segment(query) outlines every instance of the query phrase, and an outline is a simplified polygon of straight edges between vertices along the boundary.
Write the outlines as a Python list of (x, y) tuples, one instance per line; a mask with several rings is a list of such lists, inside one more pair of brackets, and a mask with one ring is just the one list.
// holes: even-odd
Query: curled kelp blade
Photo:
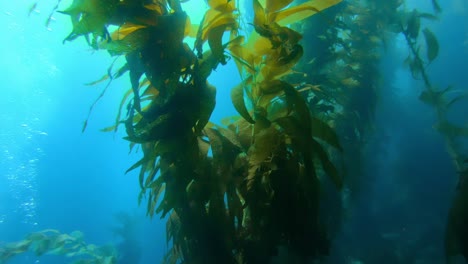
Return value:
[(427, 53), (427, 58), (429, 62), (431, 62), (438, 56), (439, 50), (439, 46), (438, 41), (435, 35), (432, 31), (427, 28), (426, 27), (423, 31), (424, 37), (425, 37)]
[(283, 26), (295, 23), (318, 13), (324, 10), (341, 2), (341, 0), (311, 0), (303, 3), (299, 5), (287, 8), (270, 14), (270, 22), (276, 22), (280, 25)]

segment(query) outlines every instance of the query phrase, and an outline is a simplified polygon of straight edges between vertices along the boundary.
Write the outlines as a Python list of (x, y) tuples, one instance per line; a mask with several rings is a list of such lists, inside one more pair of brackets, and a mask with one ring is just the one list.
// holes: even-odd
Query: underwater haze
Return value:
[[(356, 20), (336, 19), (352, 9), (345, 6), (366, 6), (359, 13), (372, 18), (373, 1), (345, 0), (313, 16), (290, 27), (303, 35), (299, 43), (304, 46), (304, 54), (292, 71), (273, 79), (290, 82), (303, 96), (311, 114), (317, 116), (335, 130), (341, 151), (334, 149), (335, 145), (324, 147), (330, 158), (314, 158), (333, 162), (341, 180), (324, 176), (331, 171), (323, 164), (314, 176), (320, 181), (320, 221), (326, 228), (327, 251), (300, 258), (300, 249), (285, 253), (296, 244), (280, 236), (268, 261), (241, 262), (238, 257), (236, 263), (312, 263), (348, 264), (401, 263), (407, 264), (468, 263), (468, 239), (454, 238), (453, 252), (448, 233), (468, 236), (468, 213), (457, 222), (456, 228), (448, 224), (451, 207), (468, 211), (468, 199), (456, 208), (454, 199), (460, 196), (468, 174), (468, 0), (439, 1), (443, 12), (434, 12), (433, 1), (408, 0), (399, 8), (424, 14), (438, 13), (436, 19), (423, 19), (420, 36), (408, 42), (408, 33), (383, 33), (375, 43), (378, 55), (373, 62), (350, 62), (338, 56), (347, 48), (344, 43), (330, 56), (328, 45), (318, 42), (335, 34), (341, 40), (352, 42), (355, 28), (364, 28)], [(108, 80), (92, 83), (104, 76), (113, 78), (109, 67), (116, 57), (104, 50), (97, 50), (81, 35), (66, 41), (73, 27), (69, 15), (55, 11), (56, 0), (26, 1), (3, 1), (0, 5), (0, 23), (3, 27), (0, 45), (0, 264), (45, 263), (110, 263), (131, 264), (161, 263), (177, 240), (166, 238), (175, 204), (166, 212), (149, 212), (151, 197), (148, 193), (140, 200), (142, 173), (149, 174), (143, 168), (126, 171), (143, 158), (144, 144), (132, 138), (123, 122), (116, 132), (100, 131), (116, 124), (116, 115), (123, 108), (122, 118), (130, 114), (135, 106), (121, 106), (122, 98), (132, 87), (128, 73), (113, 79), (106, 91)], [(248, 60), (232, 51), (224, 52), (230, 59), (222, 61), (209, 73), (208, 82), (216, 88), (216, 105), (208, 124), (226, 124), (228, 117), (234, 120), (246, 118), (232, 97), (231, 90), (246, 79)], [(256, 16), (251, 0), (243, 0), (238, 7), (242, 20), (240, 32), (246, 36), (257, 30), (259, 38), (266, 37), (254, 20)], [(190, 0), (182, 4), (193, 25), (200, 22), (211, 1)], [(254, 92), (246, 92), (241, 99), (257, 123), (263, 120), (255, 109)], [(289, 103), (287, 90), (262, 110), (268, 111)], [(282, 163), (256, 166), (249, 159), (245, 175), (268, 166), (273, 171)], [(81, 256), (89, 257), (111, 254), (118, 257), (91, 262), (78, 262)], [(408, 43), (414, 43), (414, 50), (430, 61), (418, 67)], [(357, 71), (365, 67), (374, 67), (351, 77), (346, 76), (342, 63)], [(438, 38), (438, 55), (430, 55), (430, 33)], [(51, 245), (60, 239), (71, 242), (66, 252)], [(439, 91), (449, 103), (443, 107), (434, 98)], [(289, 215), (301, 218), (303, 213), (284, 211), (269, 216)], [(326, 31), (334, 25), (350, 23), (349, 29)], [(65, 10), (73, 1), (59, 1), (58, 10)], [(362, 49), (360, 54), (374, 52), (356, 44), (350, 50)], [(174, 126), (170, 132), (179, 135), (184, 126)], [(223, 192), (220, 201), (230, 205), (228, 194)], [(280, 1), (293, 6), (305, 1)], [(373, 92), (360, 91), (361, 86), (372, 87)], [(217, 156), (214, 144), (207, 155)], [(244, 153), (250, 155), (257, 149), (251, 146)], [(321, 144), (330, 143), (326, 137), (316, 141)], [(213, 135), (207, 133), (199, 138), (205, 141)], [(430, 80), (430, 90), (424, 80), (427, 74)], [(236, 228), (245, 222), (237, 217)], [(69, 253), (78, 248), (84, 250), (79, 254)], [(130, 140), (141, 147), (129, 147)], [(271, 196), (284, 193), (276, 189)], [(244, 75), (239, 74), (239, 67), (244, 67)], [(177, 261), (163, 263), (182, 263), (179, 256)], [(265, 116), (272, 120), (276, 113)], [(229, 252), (244, 252), (237, 248)], [(285, 223), (279, 220), (270, 225)]]

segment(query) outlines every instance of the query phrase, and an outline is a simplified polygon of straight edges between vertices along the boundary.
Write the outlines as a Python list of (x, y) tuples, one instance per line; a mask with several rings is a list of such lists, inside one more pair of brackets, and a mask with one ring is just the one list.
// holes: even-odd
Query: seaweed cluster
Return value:
[[(435, 15), (422, 13), (415, 9), (411, 12), (404, 14), (401, 24), (401, 32), (404, 36), (411, 52), (405, 62), (408, 65), (413, 77), (423, 81), (425, 89), (420, 94), (419, 99), (426, 104), (432, 107), (436, 113), (436, 123), (433, 127), (443, 136), (447, 150), (459, 175), (457, 188), (447, 222), (445, 244), (445, 251), (448, 263), (455, 255), (462, 255), (468, 261), (468, 213), (468, 191), (466, 181), (468, 169), (468, 162), (466, 154), (460, 148), (462, 139), (468, 137), (468, 127), (449, 121), (448, 113), (454, 105), (464, 101), (468, 98), (468, 93), (450, 93), (455, 89), (451, 86), (441, 89), (431, 82), (430, 77), (427, 72), (427, 67), (437, 58), (439, 51), (439, 46), (437, 38), (433, 32), (428, 28), (421, 29), (421, 19), (437, 19)], [(419, 35), (423, 35), (425, 43), (426, 54), (423, 56), (420, 51), (419, 40)], [(433, 1), (434, 9), (436, 14), (442, 12), (441, 8), (436, 1)]]
[[(436, 36), (427, 28), (421, 29), (421, 19), (434, 20), (441, 11), (437, 1), (432, 0), (435, 14), (404, 10), (403, 0), (369, 0), (340, 2), (342, 0), (310, 0), (297, 4), (290, 0), (252, 0), (253, 20), (242, 29), (241, 14), (235, 0), (207, 0), (208, 9), (199, 24), (194, 24), (184, 10), (180, 0), (74, 0), (69, 7), (59, 12), (70, 16), (73, 29), (64, 41), (72, 41), (82, 36), (93, 49), (106, 50), (110, 55), (125, 60), (115, 72), (116, 59), (102, 78), (92, 85), (108, 80), (99, 100), (113, 80), (128, 73), (131, 88), (123, 95), (115, 123), (103, 131), (114, 131), (124, 126), (131, 149), (138, 148), (144, 156), (126, 171), (139, 170), (139, 203), (146, 199), (148, 216), (167, 217), (166, 237), (169, 248), (164, 263), (270, 263), (284, 249), (301, 264), (328, 254), (330, 246), (330, 220), (322, 215), (333, 209), (324, 208), (324, 196), (339, 200), (339, 191), (346, 185), (355, 196), (368, 180), (363, 178), (364, 150), (373, 126), (375, 107), (382, 88), (379, 73), (381, 50), (398, 34), (404, 35), (411, 53), (405, 62), (415, 78), (424, 80), (425, 88), (419, 99), (436, 109), (438, 119), (436, 128), (444, 137), (449, 151), (460, 174), (460, 181), (447, 228), (447, 257), (462, 253), (468, 259), (467, 202), (467, 160), (457, 148), (457, 139), (467, 136), (467, 128), (448, 122), (447, 110), (465, 98), (466, 94), (454, 97), (447, 97), (452, 88), (438, 89), (430, 82), (426, 67), (437, 58), (439, 47)], [(221, 125), (209, 122), (215, 103), (216, 88), (207, 81), (213, 70), (233, 59), (243, 80), (231, 90), (232, 103), (240, 116), (226, 118)], [(345, 180), (335, 164), (341, 158), (348, 172)], [(419, 46), (420, 36), (424, 37), (426, 55), (422, 56)], [(341, 210), (341, 203), (335, 200), (333, 206)], [(192, 46), (187, 43), (188, 38), (196, 39)], [(245, 37), (240, 32), (250, 31)]]
[[(238, 34), (239, 16), (235, 1), (216, 0), (208, 1), (209, 7), (199, 25), (193, 25), (178, 1), (73, 1), (71, 6), (60, 12), (71, 16), (73, 29), (66, 42), (83, 35), (92, 48), (107, 50), (112, 56), (125, 56), (125, 64), (113, 74), (111, 69), (102, 79), (116, 79), (128, 71), (132, 89), (124, 95), (115, 125), (105, 130), (116, 130), (122, 123), (132, 147), (139, 145), (143, 153), (143, 158), (127, 170), (139, 169), (140, 201), (146, 196), (148, 215), (169, 216), (167, 224), (167, 241), (173, 244), (164, 261), (169, 263), (267, 263), (277, 252), (279, 245), (287, 248), (305, 260), (326, 254), (328, 249), (327, 235), (319, 219), (319, 181), (315, 165), (320, 165), (339, 189), (343, 184), (322, 143), (341, 149), (335, 132), (324, 122), (312, 116), (306, 103), (296, 87), (284, 80), (303, 54), (303, 48), (299, 43), (302, 34), (286, 26), (320, 12), (340, 2), (339, 0), (310, 1), (289, 8), (292, 1), (253, 1), (254, 18), (253, 25), (254, 30), (247, 38)], [(225, 127), (207, 122), (215, 106), (216, 89), (207, 82), (207, 78), (219, 64), (225, 64), (228, 58), (234, 59), (244, 79), (231, 93), (233, 104), (241, 116), (238, 120), (226, 122)], [(183, 41), (188, 35), (196, 39), (193, 48)], [(112, 25), (118, 27), (112, 34), (107, 30)], [(125, 119), (120, 116), (125, 106), (127, 110)], [(229, 33), (229, 41), (223, 43), (225, 33)], [(245, 105), (247, 99), (251, 107)]]
[(97, 246), (93, 244), (88, 244), (83, 241), (83, 233), (79, 231), (75, 231), (69, 234), (61, 233), (57, 230), (51, 229), (47, 229), (41, 231), (32, 233), (26, 236), (26, 238), (20, 241), (10, 243), (0, 246), (0, 263), (6, 263), (8, 260), (17, 255), (31, 250), (36, 256), (41, 256), (45, 254), (66, 256), (64, 257), (75, 259), (71, 264), (113, 264), (117, 263), (117, 252), (113, 246)]

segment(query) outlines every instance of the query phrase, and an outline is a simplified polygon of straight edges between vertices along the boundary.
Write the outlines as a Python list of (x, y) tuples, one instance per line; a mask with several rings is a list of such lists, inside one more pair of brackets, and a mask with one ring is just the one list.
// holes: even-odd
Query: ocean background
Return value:
[[(103, 77), (113, 59), (104, 51), (92, 51), (83, 38), (62, 44), (71, 29), (68, 17), (57, 13), (48, 28), (45, 22), (56, 1), (43, 1), (28, 15), (33, 1), (2, 1), (0, 8), (1, 41), (0, 50), (0, 242), (11, 242), (21, 240), (29, 233), (51, 228), (67, 234), (77, 229), (84, 233), (85, 242), (100, 245), (111, 243), (117, 246), (122, 240), (111, 231), (120, 224), (114, 215), (124, 212), (130, 214), (135, 222), (135, 246), (140, 252), (140, 263), (159, 263), (167, 249), (165, 235), (165, 221), (156, 216), (152, 219), (146, 216), (146, 202), (139, 206), (137, 199), (140, 189), (136, 171), (125, 174), (126, 170), (140, 158), (140, 153), (129, 153), (128, 141), (123, 140), (124, 128), (115, 133), (105, 133), (98, 130), (113, 124), (122, 95), (130, 86), (127, 78), (116, 79), (93, 111), (83, 134), (82, 127), (91, 105), (101, 92), (107, 82), (92, 86), (83, 85)], [(434, 128), (435, 114), (432, 108), (423, 104), (418, 98), (423, 88), (422, 82), (412, 79), (411, 74), (402, 65), (408, 51), (402, 39), (386, 51), (381, 66), (384, 82), (387, 86), (379, 97), (375, 120), (374, 137), (369, 144), (366, 172), (373, 181), (365, 184), (370, 188), (365, 189), (342, 225), (341, 233), (334, 239), (329, 263), (342, 263), (342, 256), (365, 255), (369, 252), (383, 252), (373, 260), (349, 259), (345, 262), (360, 261), (364, 263), (396, 263), (392, 257), (399, 252), (411, 251), (421, 263), (444, 263), (443, 241), (446, 220), (457, 182), (457, 176), (440, 134)], [(442, 87), (453, 84), (459, 92), (468, 92), (468, 0), (448, 0), (441, 3), (444, 10), (439, 21), (429, 23), (431, 28), (438, 37), (441, 49), (438, 57), (428, 69), (432, 82)], [(232, 61), (227, 65), (218, 67), (209, 80), (217, 89), (217, 105), (212, 117), (212, 122), (219, 123), (222, 117), (236, 114), (230, 99), (230, 89), (241, 80)], [(68, 263), (64, 257), (45, 255), (37, 258), (32, 252), (14, 257), (9, 263)], [(468, 105), (459, 103), (449, 116), (459, 124), (468, 125)], [(430, 1), (408, 0), (408, 8), (431, 9)], [(198, 16), (203, 13), (198, 4), (186, 10), (200, 10)], [(461, 144), (467, 154), (468, 145), (466, 141)]]

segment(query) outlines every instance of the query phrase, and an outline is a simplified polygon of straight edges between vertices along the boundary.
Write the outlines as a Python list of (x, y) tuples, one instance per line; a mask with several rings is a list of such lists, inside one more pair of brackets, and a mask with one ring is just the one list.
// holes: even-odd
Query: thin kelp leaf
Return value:
[(158, 184), (162, 184), (162, 180), (161, 179), (161, 183), (158, 183), (158, 180), (154, 181), (153, 181), (158, 172), (159, 172), (160, 168), (159, 164), (158, 164), (152, 168), (145, 181), (145, 185), (144, 183), (145, 188), (150, 188), (152, 189), (158, 186), (156, 185)]
[(430, 20), (435, 21), (439, 19), (439, 17), (435, 15), (428, 13), (419, 13), (419, 15), (421, 18)]
[[(96, 48), (96, 38), (100, 37), (104, 39), (109, 39), (110, 35), (107, 31), (106, 26), (114, 13), (119, 2), (118, 0), (105, 0), (101, 1), (85, 0), (74, 0), (72, 4), (69, 7), (62, 11), (57, 12), (70, 15), (73, 27), (72, 32), (65, 38), (64, 42), (73, 40), (80, 36), (85, 36), (88, 44)], [(89, 41), (88, 33), (93, 35), (93, 43)]]
[(272, 126), (261, 130), (255, 135), (255, 141), (253, 145), (249, 148), (248, 152), (249, 162), (249, 166), (248, 175), (246, 179), (247, 185), (247, 190), (249, 190), (253, 187), (257, 177), (257, 176), (261, 175), (256, 172), (260, 167), (267, 159), (269, 157), (274, 154), (278, 146), (279, 142), (281, 142), (281, 136), (278, 130)]
[[(138, 161), (131, 166), (131, 167), (126, 170), (125, 174), (126, 174), (135, 169), (142, 166), (147, 160), (147, 159), (148, 158), (144, 157)], [(140, 182), (142, 187), (143, 187), (143, 181), (142, 178)]]
[(150, 28), (142, 27), (137, 27), (136, 29), (132, 28), (133, 31), (124, 36), (123, 38), (111, 41), (101, 45), (101, 48), (107, 49), (107, 50), (112, 56), (117, 55), (122, 55), (139, 50), (140, 50), (147, 44)]
[(200, 103), (200, 109), (196, 123), (194, 127), (194, 131), (199, 134), (207, 124), (215, 107), (216, 103), (216, 88), (207, 82), (206, 81), (206, 85), (202, 91), (203, 91), (201, 98), (203, 98), (202, 99)]
[(87, 86), (92, 86), (102, 82), (108, 79), (109, 79), (109, 74), (106, 74), (104, 75), (99, 79), (95, 81), (90, 82), (85, 84)]
[(130, 23), (125, 23), (116, 30), (113, 32), (111, 34), (112, 41), (121, 40), (123, 40), (125, 37), (139, 29), (147, 27), (145, 25), (141, 25)]
[(90, 107), (88, 113), (87, 117), (84, 122), (84, 124), (82, 128), (82, 133), (84, 133), (86, 129), (88, 121), (95, 106), (99, 100), (103, 97), (107, 90), (110, 86), (111, 83), (113, 79), (111, 78), (107, 84), (106, 86), (101, 93), (95, 100)]
[(171, 239), (175, 239), (175, 237), (177, 237), (181, 227), (181, 223), (179, 218), (176, 212), (174, 210), (169, 217), (169, 218), (166, 224), (166, 242), (168, 245)]
[(453, 89), (453, 86), (449, 86), (445, 89), (440, 91), (430, 90), (426, 90), (422, 92), (421, 93), (419, 97), (420, 100), (425, 103), (432, 106), (439, 107), (444, 107), (445, 101), (445, 97), (444, 95), (449, 91)]
[(442, 9), (440, 5), (437, 0), (432, 0), (432, 4), (433, 8), (436, 13), (441, 13), (442, 11)]
[(243, 217), (243, 204), (240, 198), (234, 185), (229, 185), (226, 192), (227, 196), (227, 203), (229, 211), (229, 215), (231, 219), (231, 226), (235, 227), (236, 226), (234, 224), (236, 220), (239, 224), (242, 221)]
[(203, 50), (203, 45), (208, 39), (211, 31), (216, 28), (224, 25), (226, 30), (227, 27), (233, 29), (237, 28), (237, 17), (234, 13), (230, 12), (224, 12), (218, 11), (214, 9), (209, 9), (205, 14), (202, 19), (200, 26), (198, 28), (194, 28), (192, 31), (196, 31), (195, 49), (199, 58), (202, 58)]
[(460, 95), (454, 98), (447, 103), (446, 107), (448, 108), (450, 107), (457, 102), (463, 99), (468, 98), (468, 93), (466, 93), (461, 95)]
[(110, 78), (113, 79), (119, 78), (127, 69), (127, 64), (126, 64), (120, 68), (117, 72), (118, 73), (113, 74), (112, 71), (113, 67), (116, 62), (118, 58), (118, 57), (114, 59), (109, 67), (108, 66), (107, 72), (104, 76), (99, 79), (95, 81), (88, 83), (87, 83), (84, 85), (91, 86), (92, 86), (102, 82)]
[(252, 124), (256, 123), (255, 122), (250, 115), (245, 104), (244, 97), (244, 86), (248, 84), (251, 80), (251, 78), (248, 78), (240, 83), (240, 84), (234, 87), (231, 91), (231, 99), (234, 106), (238, 113), (247, 121)]
[(259, 27), (263, 27), (267, 24), (266, 20), (265, 11), (263, 7), (258, 0), (253, 0), (254, 21), (254, 25)]
[(343, 185), (343, 180), (340, 176), (337, 169), (336, 168), (329, 158), (328, 155), (322, 146), (317, 141), (313, 140), (311, 140), (311, 146), (313, 149), (312, 151), (315, 156), (320, 160), (322, 167), (327, 175), (328, 175), (334, 184), (337, 188), (337, 189), (341, 190)]
[(438, 41), (434, 33), (427, 28), (426, 27), (423, 31), (426, 43), (427, 53), (427, 57), (430, 63), (431, 62), (438, 56), (439, 49), (439, 46)]
[(442, 121), (435, 125), (434, 128), (441, 133), (449, 137), (454, 137), (452, 138), (459, 137), (468, 137), (468, 127), (464, 127), (458, 126), (449, 122), (450, 121)]
[(339, 150), (339, 151), (343, 151), (336, 133), (327, 123), (312, 115), (311, 120), (311, 126), (312, 136), (320, 139)]
[(455, 261), (451, 262), (450, 260), (454, 257), (461, 254), (465, 257), (465, 260), (468, 259), (468, 227), (466, 224), (468, 221), (468, 182), (466, 178), (460, 180), (450, 209), (445, 232), (445, 252), (447, 260), (447, 263), (456, 263)]
[(418, 79), (421, 75), (422, 70), (421, 65), (421, 64), (418, 57), (412, 58), (410, 57), (409, 56), (405, 62), (408, 66), (409, 66), (411, 74), (414, 79)]
[[(126, 103), (128, 98), (133, 94), (133, 89), (132, 91), (131, 89), (127, 91), (122, 98), (119, 106), (118, 113), (117, 113), (114, 125), (107, 128), (113, 127), (114, 128), (113, 131), (115, 132), (117, 131), (120, 124), (124, 124), (125, 122), (121, 120), (121, 117), (122, 111), (124, 108), (125, 103)], [(105, 129), (104, 129), (105, 132), (109, 130)]]
[(418, 35), (419, 35), (421, 22), (420, 19), (421, 18), (418, 11), (415, 8), (410, 14), (407, 20), (406, 30), (406, 34), (408, 37), (413, 39), (417, 39)]
[(208, 43), (210, 47), (211, 51), (213, 55), (222, 65), (226, 65), (226, 60), (224, 54), (224, 49), (222, 43), (222, 38), (224, 33), (227, 29), (229, 25), (225, 24), (211, 29), (208, 35)]
[(211, 8), (218, 11), (223, 12), (232, 12), (236, 9), (235, 0), (208, 0), (207, 2), (210, 7)]
[(302, 58), (303, 54), (303, 48), (300, 44), (296, 44), (290, 48), (288, 52), (283, 52), (283, 49), (278, 49), (277, 54), (272, 54), (268, 56), (265, 62), (266, 65), (260, 70), (261, 74), (264, 80), (269, 80), (278, 79), (292, 72), (292, 67)]
[(215, 129), (211, 128), (208, 128), (204, 130), (206, 134), (206, 135), (209, 139), (213, 156), (214, 159), (221, 159), (223, 152), (223, 143), (219, 134)]
[(266, 2), (265, 11), (268, 13), (275, 12), (280, 10), (284, 8), (294, 1), (292, 0), (267, 0)]
[(298, 22), (308, 17), (316, 14), (324, 10), (341, 2), (341, 0), (310, 0), (306, 2), (296, 6), (287, 8), (283, 10), (276, 12), (270, 14), (270, 22), (277, 22), (279, 25), (284, 26)]
[[(215, 157), (215, 149), (221, 147), (223, 144), (228, 142), (233, 146), (237, 147), (239, 150), (243, 148), (237, 137), (236, 133), (234, 131), (218, 126), (214, 126), (216, 127), (204, 129), (206, 132), (212, 146), (211, 147), (213, 151), (213, 157)], [(219, 153), (223, 153), (221, 150)]]
[(243, 46), (245, 37), (241, 36), (239, 36), (232, 40), (228, 46), (229, 54), (231, 56), (235, 59), (236, 65), (240, 74), (243, 74), (243, 67), (245, 67), (247, 71), (248, 72), (252, 74), (256, 72), (255, 68), (252, 64), (253, 60), (251, 59), (252, 57), (252, 53)]

